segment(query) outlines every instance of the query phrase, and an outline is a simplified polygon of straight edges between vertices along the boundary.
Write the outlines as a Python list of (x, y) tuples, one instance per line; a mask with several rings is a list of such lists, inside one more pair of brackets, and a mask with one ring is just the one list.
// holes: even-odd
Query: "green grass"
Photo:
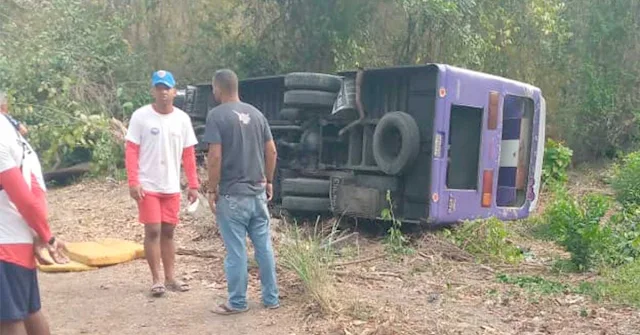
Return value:
[(629, 305), (640, 308), (640, 259), (615, 269), (608, 269), (602, 270), (603, 275), (603, 279), (593, 283), (583, 285), (584, 292), (597, 300), (605, 300), (617, 304)]
[(497, 279), (499, 282), (518, 286), (530, 293), (539, 293), (545, 295), (559, 294), (564, 292), (571, 291), (570, 286), (557, 281), (546, 279), (539, 276), (513, 276), (506, 274), (498, 274)]
[(610, 268), (602, 270), (602, 276), (599, 280), (592, 282), (583, 281), (575, 285), (564, 283), (560, 281), (548, 279), (538, 276), (514, 276), (507, 274), (497, 274), (497, 281), (506, 284), (518, 286), (523, 289), (528, 293), (542, 295), (571, 294), (577, 294), (589, 297), (595, 301), (606, 302), (614, 304), (633, 306), (640, 308), (640, 260), (617, 268)]

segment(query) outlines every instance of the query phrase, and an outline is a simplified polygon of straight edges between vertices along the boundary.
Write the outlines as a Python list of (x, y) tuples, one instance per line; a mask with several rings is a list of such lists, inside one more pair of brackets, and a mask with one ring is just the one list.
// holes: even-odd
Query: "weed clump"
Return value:
[(491, 218), (484, 220), (467, 221), (452, 230), (444, 230), (445, 237), (452, 242), (465, 251), (485, 261), (493, 261), (511, 263), (519, 263), (524, 257), (520, 248), (514, 244), (511, 238), (513, 233), (507, 228), (507, 223), (496, 218)]
[(402, 232), (401, 230), (402, 224), (401, 220), (396, 218), (393, 209), (393, 203), (390, 191), (387, 191), (386, 196), (386, 200), (389, 206), (389, 208), (382, 209), (381, 218), (384, 220), (393, 222), (391, 226), (388, 230), (388, 234), (385, 239), (386, 248), (391, 254), (396, 255), (410, 254), (414, 252), (408, 245), (408, 240)]
[(285, 223), (285, 237), (283, 242), (280, 247), (279, 256), (284, 266), (295, 273), (301, 281), (304, 287), (306, 292), (315, 303), (317, 303), (323, 313), (331, 314), (337, 310), (336, 305), (333, 278), (330, 273), (329, 266), (333, 257), (333, 253), (327, 240), (333, 235), (326, 237), (319, 234), (316, 229), (312, 232), (306, 232), (295, 224), (291, 225)]

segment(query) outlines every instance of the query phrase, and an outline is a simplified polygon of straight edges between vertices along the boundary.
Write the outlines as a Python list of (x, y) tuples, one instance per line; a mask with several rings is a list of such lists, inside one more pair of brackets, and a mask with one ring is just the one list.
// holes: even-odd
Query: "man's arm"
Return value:
[(222, 146), (221, 134), (219, 128), (215, 115), (210, 112), (207, 118), (205, 132), (203, 137), (203, 141), (209, 144), (207, 158), (208, 180), (207, 192), (216, 194), (221, 176)]
[(207, 159), (208, 171), (208, 193), (217, 193), (217, 188), (220, 180), (221, 174), (222, 148), (221, 144), (210, 144), (209, 146)]
[(139, 162), (142, 138), (142, 132), (141, 130), (142, 126), (139, 120), (138, 113), (135, 111), (131, 118), (125, 139), (126, 140), (125, 157), (125, 165), (127, 173), (130, 195), (134, 200), (138, 201), (144, 197), (144, 192), (140, 184), (139, 177)]
[(138, 113), (134, 112), (130, 120), (125, 137), (126, 144), (125, 151), (125, 166), (127, 173), (129, 187), (135, 187), (139, 186), (139, 163), (140, 151), (141, 137), (140, 124), (138, 118)]
[[(52, 236), (47, 220), (46, 205), (44, 201), (41, 201), (32, 193), (24, 179), (22, 173), (18, 167), (14, 167), (0, 172), (0, 183), (7, 194), (10, 201), (15, 204), (18, 211), (24, 219), (31, 229), (35, 231), (42, 241), (48, 242)], [(32, 183), (37, 182), (32, 177)]]
[(184, 140), (183, 147), (182, 162), (188, 182), (189, 189), (199, 189), (199, 185), (196, 162), (195, 155), (195, 145), (198, 144), (198, 140), (196, 136), (189, 116), (185, 114), (185, 121), (183, 124), (183, 136)]
[(271, 131), (267, 120), (263, 117), (263, 136), (265, 143), (264, 151), (265, 163), (265, 176), (267, 180), (267, 183), (272, 183), (274, 177), (276, 165), (277, 157), (277, 152), (276, 145), (273, 139)]
[(198, 179), (196, 163), (195, 154), (195, 146), (189, 146), (183, 150), (182, 161), (187, 179), (188, 181), (188, 185), (189, 189), (199, 189), (199, 183)]
[(272, 183), (274, 177), (277, 158), (277, 151), (275, 143), (273, 140), (270, 140), (265, 143), (264, 153), (265, 155), (265, 172), (267, 183)]
[(140, 185), (139, 178), (139, 162), (140, 146), (137, 144), (127, 140), (126, 144), (125, 157), (125, 165), (127, 173), (129, 187), (136, 187)]

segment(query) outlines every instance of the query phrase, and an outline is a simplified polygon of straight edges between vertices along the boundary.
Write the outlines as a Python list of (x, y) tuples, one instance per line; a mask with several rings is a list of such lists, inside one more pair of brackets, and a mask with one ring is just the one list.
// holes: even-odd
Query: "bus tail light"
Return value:
[(483, 176), (482, 195), (482, 207), (489, 207), (491, 206), (493, 191), (493, 170), (484, 170)]

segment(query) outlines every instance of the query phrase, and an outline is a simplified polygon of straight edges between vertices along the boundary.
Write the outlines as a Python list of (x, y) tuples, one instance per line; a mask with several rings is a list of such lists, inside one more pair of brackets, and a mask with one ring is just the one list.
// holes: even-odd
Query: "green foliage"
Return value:
[(497, 280), (502, 283), (516, 285), (532, 293), (539, 293), (547, 295), (559, 294), (571, 291), (571, 289), (569, 285), (556, 281), (551, 280), (538, 276), (514, 276), (507, 274), (497, 274)]
[(626, 207), (635, 207), (640, 206), (640, 152), (634, 152), (629, 154), (625, 157), (620, 165), (614, 166), (614, 173), (612, 177), (611, 184), (615, 192), (617, 200)]
[(542, 183), (565, 183), (568, 177), (567, 170), (571, 162), (573, 151), (559, 142), (557, 142), (551, 139), (546, 139), (542, 172)]
[(618, 152), (633, 146), (637, 141), (639, 133), (638, 122), (638, 108), (640, 101), (640, 87), (637, 82), (640, 71), (637, 60), (640, 53), (637, 43), (640, 32), (640, 17), (637, 10), (637, 0), (603, 1), (574, 0), (566, 6), (565, 16), (570, 20), (573, 36), (571, 42), (561, 49), (566, 56), (566, 73), (568, 80), (558, 111), (563, 127), (564, 136), (576, 153), (578, 160), (584, 160), (603, 157), (614, 157)]
[(604, 196), (596, 195), (589, 195), (579, 200), (574, 199), (563, 189), (559, 189), (554, 196), (552, 204), (547, 209), (544, 214), (549, 226), (550, 232), (557, 242), (571, 253), (571, 261), (579, 270), (588, 270), (603, 258), (611, 240), (611, 233), (609, 229), (601, 226), (601, 221), (610, 205), (609, 201)]
[(391, 192), (387, 189), (386, 198), (390, 208), (383, 209), (380, 217), (384, 220), (393, 222), (391, 226), (388, 230), (388, 234), (386, 237), (386, 245), (388, 250), (393, 254), (409, 254), (414, 251), (408, 247), (408, 240), (404, 235), (401, 230), (402, 222), (395, 217), (393, 210), (393, 202), (391, 196)]
[(95, 173), (114, 173), (122, 164), (122, 150), (109, 135), (109, 121), (111, 117), (123, 118), (131, 113), (144, 90), (148, 94), (147, 84), (125, 85), (129, 80), (149, 77), (139, 56), (131, 53), (130, 46), (122, 37), (122, 31), (128, 24), (126, 13), (113, 12), (94, 2), (82, 2), (70, 0), (56, 0), (40, 4), (32, 4), (30, 10), (2, 25), (3, 33), (0, 39), (0, 48), (4, 51), (0, 57), (0, 88), (8, 92), (11, 98), (10, 113), (29, 127), (29, 139), (39, 154), (46, 170), (58, 167), (63, 167), (90, 160)]
[(614, 204), (612, 200), (606, 196), (598, 194), (588, 194), (579, 198), (570, 195), (566, 189), (560, 187), (555, 190), (550, 206), (545, 211), (544, 216), (548, 229), (546, 236), (550, 237), (567, 250), (571, 255), (571, 262), (577, 270), (584, 271), (601, 266), (616, 266), (633, 261), (639, 255), (640, 235), (637, 225), (640, 212), (636, 209), (624, 209), (608, 218), (604, 218)]
[[(638, 143), (639, 136), (640, 94), (637, 40), (640, 36), (640, 18), (637, 14), (637, 1), (539, 0), (523, 1), (415, 0), (220, 0), (212, 7), (210, 1), (198, 0), (179, 2), (165, 0), (108, 2), (68, 0), (53, 0), (44, 2), (28, 1), (3, 3), (0, 26), (0, 88), (8, 90), (13, 100), (13, 113), (32, 128), (43, 123), (55, 124), (74, 137), (74, 141), (50, 138), (55, 132), (43, 128), (43, 134), (35, 135), (53, 142), (37, 149), (45, 152), (44, 166), (68, 165), (97, 150), (89, 141), (102, 135), (78, 136), (85, 124), (74, 120), (79, 115), (97, 115), (125, 120), (133, 110), (149, 100), (148, 77), (152, 69), (164, 68), (175, 72), (179, 86), (210, 80), (213, 71), (221, 67), (235, 68), (241, 77), (269, 75), (291, 71), (321, 71), (352, 70), (357, 63), (365, 67), (422, 64), (429, 62), (448, 63), (528, 82), (540, 87), (548, 103), (547, 131), (554, 137), (566, 141), (573, 150), (575, 161), (616, 155)], [(563, 169), (564, 158), (556, 158), (545, 165), (545, 180), (564, 179)], [(110, 144), (102, 146), (97, 156), (118, 158), (117, 150), (110, 154), (105, 153)], [(558, 155), (568, 154), (556, 146)]]
[(481, 220), (467, 221), (461, 224), (453, 230), (444, 230), (445, 238), (447, 238), (464, 250), (476, 256), (483, 261), (492, 261), (512, 263), (519, 263), (524, 257), (522, 251), (512, 241), (512, 233), (508, 228), (507, 223), (493, 217), (489, 219)]

